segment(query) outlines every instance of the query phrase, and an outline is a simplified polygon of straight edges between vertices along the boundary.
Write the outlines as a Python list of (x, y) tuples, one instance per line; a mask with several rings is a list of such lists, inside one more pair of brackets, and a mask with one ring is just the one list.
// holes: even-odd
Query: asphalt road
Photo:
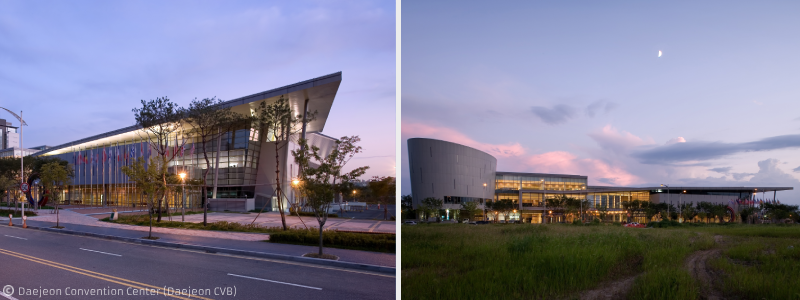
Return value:
[[(237, 249), (242, 250), (298, 256), (311, 252), (316, 252), (318, 248), (313, 246), (294, 245), (262, 242), (258, 241), (244, 241), (191, 236), (175, 234), (159, 233), (154, 233), (160, 241), (191, 244), (216, 247)], [(341, 261), (370, 264), (384, 266), (395, 267), (396, 261), (396, 257), (394, 253), (384, 253), (364, 251), (329, 248), (324, 248), (326, 252), (340, 257)], [(72, 224), (67, 224), (61, 223), (61, 225), (71, 230), (126, 237), (133, 238), (140, 238), (147, 235), (147, 232), (142, 231)], [(29, 221), (28, 224), (37, 226), (46, 227), (56, 226), (54, 222)], [(15, 221), (16, 226), (20, 224), (20, 222)]]
[[(395, 299), (395, 277), (382, 274), (275, 260), (241, 257), (143, 245), (9, 227), (0, 227), (0, 287), (8, 292), (8, 286), (14, 289), (11, 297), (18, 299), (149, 299), (154, 298), (175, 299)], [(177, 290), (198, 294), (189, 298), (178, 294)]]

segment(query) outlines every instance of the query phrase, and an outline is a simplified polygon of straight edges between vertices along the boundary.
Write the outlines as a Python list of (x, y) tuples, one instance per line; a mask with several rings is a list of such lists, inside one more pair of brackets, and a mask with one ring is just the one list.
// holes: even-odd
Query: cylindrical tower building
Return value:
[[(458, 211), (461, 207), (461, 203), (468, 201), (478, 201), (479, 208), (483, 208), (483, 203), (494, 198), (495, 186), (495, 177), (497, 161), (495, 157), (485, 152), (459, 144), (439, 140), (423, 138), (410, 138), (408, 142), (408, 149), (412, 194), (412, 204), (415, 209), (419, 207), (423, 200), (430, 197), (443, 200), (443, 213), (439, 215), (445, 219), (457, 219)], [(427, 218), (435, 216), (424, 216)]]

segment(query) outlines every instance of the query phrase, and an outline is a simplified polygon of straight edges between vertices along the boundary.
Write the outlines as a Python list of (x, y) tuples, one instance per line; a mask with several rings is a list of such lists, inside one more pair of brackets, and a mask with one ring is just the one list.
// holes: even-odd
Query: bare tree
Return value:
[[(141, 100), (142, 107), (132, 109), (135, 115), (136, 124), (142, 127), (142, 132), (146, 135), (145, 139), (151, 148), (154, 148), (161, 160), (160, 165), (166, 166), (174, 159), (178, 152), (176, 151), (169, 151), (169, 138), (183, 130), (183, 125), (182, 121), (185, 111), (165, 97), (149, 101)], [(166, 200), (167, 180), (167, 173), (164, 172), (161, 179), (163, 187), (161, 188), (162, 194), (157, 204), (158, 210), (158, 216), (157, 223), (161, 220), (162, 203)], [(182, 147), (186, 144), (186, 139), (183, 139), (180, 146), (174, 144), (174, 149)]]
[(149, 234), (147, 239), (157, 239), (152, 236), (152, 226), (153, 212), (156, 202), (155, 198), (160, 188), (166, 189), (167, 185), (163, 185), (156, 183), (161, 179), (166, 178), (167, 168), (161, 159), (155, 157), (151, 157), (146, 167), (144, 158), (136, 159), (132, 165), (121, 167), (122, 172), (135, 182), (140, 188), (148, 207), (150, 226)]
[[(231, 111), (229, 107), (222, 107), (223, 101), (215, 98), (205, 98), (201, 100), (196, 99), (191, 102), (185, 112), (186, 117), (185, 121), (192, 126), (192, 133), (199, 139), (204, 159), (206, 163), (206, 167), (202, 174), (203, 208), (204, 213), (203, 222), (204, 226), (207, 225), (207, 210), (208, 206), (207, 201), (207, 185), (206, 181), (208, 173), (211, 169), (211, 163), (208, 155), (207, 144), (214, 140), (237, 124), (251, 121), (248, 117)], [(217, 151), (220, 150), (221, 145), (217, 145)]]
[[(276, 102), (269, 104), (265, 102), (261, 102), (258, 112), (257, 118), (266, 137), (274, 142), (275, 148), (275, 163), (276, 169), (275, 186), (274, 193), (277, 197), (279, 211), (281, 218), (283, 229), (287, 230), (284, 208), (284, 199), (288, 199), (284, 194), (282, 188), (280, 151), (286, 147), (290, 141), (291, 137), (297, 135), (302, 129), (303, 122), (307, 123), (313, 121), (316, 115), (316, 111), (312, 113), (307, 113), (304, 121), (302, 115), (295, 115), (285, 96), (281, 96)], [(266, 206), (266, 202), (253, 221), (257, 219)]]

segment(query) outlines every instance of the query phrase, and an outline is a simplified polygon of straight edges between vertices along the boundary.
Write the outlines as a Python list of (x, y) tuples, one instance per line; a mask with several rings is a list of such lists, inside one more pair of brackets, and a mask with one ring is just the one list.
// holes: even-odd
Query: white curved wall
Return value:
[[(446, 196), (469, 197), (488, 199), (493, 199), (495, 188), (496, 158), (489, 154), (473, 148), (458, 144), (439, 140), (423, 138), (413, 138), (408, 140), (408, 150), (413, 204), (415, 209), (423, 199), (430, 197), (442, 199)], [(456, 208), (461, 205), (445, 205), (445, 208)]]

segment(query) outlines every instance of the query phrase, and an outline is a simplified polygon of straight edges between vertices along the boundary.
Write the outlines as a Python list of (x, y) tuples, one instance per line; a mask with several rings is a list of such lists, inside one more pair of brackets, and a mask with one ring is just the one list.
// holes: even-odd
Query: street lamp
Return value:
[(182, 185), (182, 222), (184, 222), (185, 216), (185, 181), (186, 173), (183, 173), (183, 172), (179, 174), (180, 179), (181, 177)]
[[(663, 186), (667, 188), (668, 198), (668, 199), (670, 202), (670, 206), (672, 205), (672, 202), (670, 197), (669, 196), (669, 186), (665, 184), (661, 184), (661, 186)], [(669, 207), (668, 208), (667, 215), (671, 214), (670, 213), (670, 208), (672, 207)]]

